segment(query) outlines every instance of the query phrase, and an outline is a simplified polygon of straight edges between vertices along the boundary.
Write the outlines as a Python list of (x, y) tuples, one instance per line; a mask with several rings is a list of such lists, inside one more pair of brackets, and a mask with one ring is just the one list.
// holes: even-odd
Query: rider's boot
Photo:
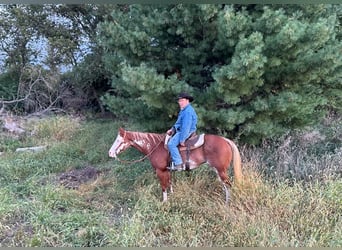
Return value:
[(172, 161), (170, 165), (168, 168), (170, 171), (181, 171), (185, 169), (183, 162), (182, 164), (179, 164), (175, 165)]

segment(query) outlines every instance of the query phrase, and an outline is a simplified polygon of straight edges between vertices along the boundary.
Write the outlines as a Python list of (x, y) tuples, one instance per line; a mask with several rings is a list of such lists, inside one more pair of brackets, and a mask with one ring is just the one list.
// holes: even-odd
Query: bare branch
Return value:
[(14, 105), (14, 107), (18, 107), (19, 104), (22, 104), (25, 112), (32, 113), (42, 112), (43, 113), (47, 111), (57, 110), (61, 110), (58, 106), (59, 101), (62, 100), (66, 92), (66, 88), (60, 86), (59, 74), (48, 71), (44, 72), (44, 70), (40, 67), (29, 66), (22, 69), (20, 76), (18, 85), (17, 96), (15, 99), (9, 100), (0, 99), (0, 104), (3, 110), (5, 109), (5, 105)]

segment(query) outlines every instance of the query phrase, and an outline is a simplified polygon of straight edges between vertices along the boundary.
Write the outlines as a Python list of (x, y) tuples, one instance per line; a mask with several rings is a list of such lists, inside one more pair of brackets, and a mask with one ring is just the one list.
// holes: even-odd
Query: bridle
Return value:
[[(140, 159), (135, 160), (131, 161), (122, 160), (117, 156), (116, 155), (116, 159), (122, 163), (127, 164), (131, 164), (139, 162), (141, 162), (150, 156), (159, 146), (163, 140), (162, 138), (159, 142), (150, 152)], [(126, 132), (127, 131), (124, 131), (123, 141), (124, 140), (125, 142)], [(164, 136), (163, 138), (165, 138)]]

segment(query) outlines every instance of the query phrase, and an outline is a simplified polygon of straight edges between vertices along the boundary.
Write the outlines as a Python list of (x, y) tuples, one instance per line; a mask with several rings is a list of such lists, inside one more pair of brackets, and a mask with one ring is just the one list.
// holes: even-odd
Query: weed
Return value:
[(53, 140), (60, 141), (67, 140), (71, 139), (74, 134), (76, 130), (80, 128), (80, 121), (81, 120), (66, 116), (57, 116), (53, 117), (49, 117), (49, 118), (31, 122), (31, 127), (32, 133), (37, 139), (44, 140)]

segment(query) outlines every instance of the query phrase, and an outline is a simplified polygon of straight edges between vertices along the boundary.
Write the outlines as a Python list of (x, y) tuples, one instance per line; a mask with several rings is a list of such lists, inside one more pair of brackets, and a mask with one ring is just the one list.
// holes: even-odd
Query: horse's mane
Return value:
[(164, 140), (165, 136), (165, 134), (152, 133), (136, 132), (130, 132), (132, 136), (133, 139), (135, 139), (139, 140), (144, 139), (152, 144), (156, 144), (160, 143), (160, 141)]

